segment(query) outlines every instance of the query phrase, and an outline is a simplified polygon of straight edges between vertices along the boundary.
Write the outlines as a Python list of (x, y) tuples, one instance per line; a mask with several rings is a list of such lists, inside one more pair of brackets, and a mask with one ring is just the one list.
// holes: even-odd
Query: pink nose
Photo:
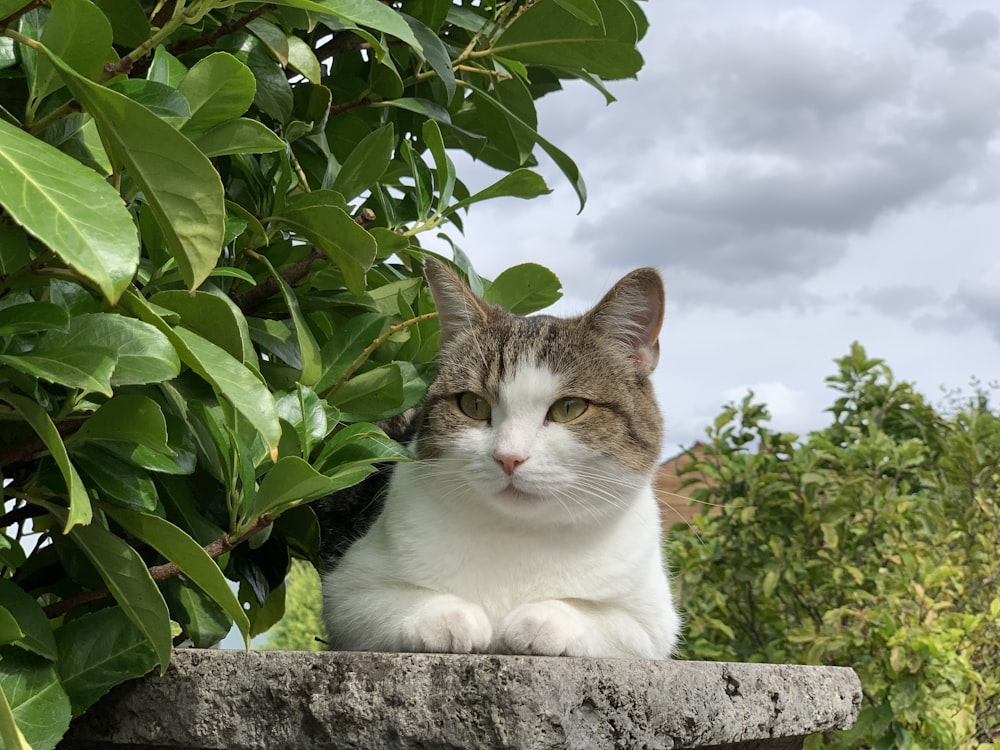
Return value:
[(494, 453), (494, 460), (501, 466), (508, 477), (512, 476), (515, 470), (527, 460), (527, 457), (514, 454)]

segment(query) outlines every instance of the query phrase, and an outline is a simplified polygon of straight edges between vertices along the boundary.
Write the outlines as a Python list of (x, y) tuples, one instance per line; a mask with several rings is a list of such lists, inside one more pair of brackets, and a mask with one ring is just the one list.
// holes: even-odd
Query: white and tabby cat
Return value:
[(668, 658), (680, 631), (661, 552), (660, 525), (651, 479), (660, 453), (662, 422), (648, 377), (656, 365), (665, 297), (659, 275), (650, 268), (628, 273), (588, 314), (572, 319), (515, 316), (478, 298), (443, 264), (428, 258), (425, 269), (441, 322), (440, 368), (418, 416), (412, 446), (418, 459), (394, 468), (382, 511), (366, 533), (351, 545), (323, 580), (324, 614), (331, 649), (351, 650), (482, 652), (611, 657)]

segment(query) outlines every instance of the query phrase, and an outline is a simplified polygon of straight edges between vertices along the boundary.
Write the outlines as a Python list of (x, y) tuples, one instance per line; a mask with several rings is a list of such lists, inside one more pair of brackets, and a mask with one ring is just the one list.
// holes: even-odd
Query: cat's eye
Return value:
[(467, 416), (472, 419), (479, 421), (487, 421), (491, 416), (491, 404), (482, 396), (473, 392), (463, 392), (458, 396), (457, 403), (460, 410)]
[(584, 399), (572, 397), (557, 400), (550, 408), (548, 413), (548, 417), (550, 421), (558, 423), (567, 423), (575, 420), (582, 416), (588, 409), (590, 405), (588, 401)]

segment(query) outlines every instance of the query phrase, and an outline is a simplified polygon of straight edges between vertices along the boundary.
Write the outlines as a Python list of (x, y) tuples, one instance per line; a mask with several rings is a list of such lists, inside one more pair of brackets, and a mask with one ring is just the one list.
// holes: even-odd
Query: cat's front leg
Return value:
[(589, 656), (594, 654), (594, 639), (589, 631), (587, 619), (579, 610), (566, 602), (558, 600), (546, 600), (519, 605), (502, 620), (500, 627), (500, 640), (504, 649), (512, 653), (552, 656)]
[(442, 594), (431, 597), (403, 620), (403, 650), (422, 652), (461, 653), (479, 653), (488, 651), (492, 636), (492, 627), (486, 613), (481, 606), (452, 595)]

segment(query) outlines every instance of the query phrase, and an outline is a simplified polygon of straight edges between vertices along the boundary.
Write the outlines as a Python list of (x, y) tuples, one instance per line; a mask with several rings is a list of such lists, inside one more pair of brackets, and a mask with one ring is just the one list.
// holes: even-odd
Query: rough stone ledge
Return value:
[(850, 668), (671, 661), (604, 660), (513, 656), (180, 650), (164, 677), (150, 676), (115, 689), (75, 723), (60, 748), (74, 750), (93, 748), (186, 748), (204, 750), (288, 750), (304, 748), (512, 748), (533, 750), (547, 748), (702, 748), (744, 750), (755, 748), (801, 748), (805, 735), (851, 727), (857, 716), (861, 697), (860, 681)]

